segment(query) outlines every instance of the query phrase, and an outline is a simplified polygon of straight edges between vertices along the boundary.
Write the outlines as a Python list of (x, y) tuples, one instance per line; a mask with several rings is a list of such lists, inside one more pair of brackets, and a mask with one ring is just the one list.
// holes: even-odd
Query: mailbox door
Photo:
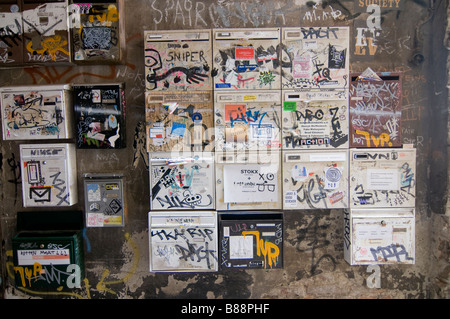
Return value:
[(284, 159), (283, 166), (283, 208), (287, 210), (304, 209), (323, 209), (348, 208), (348, 151), (344, 150), (335, 150), (333, 151), (285, 151), (283, 154)]
[(71, 98), (70, 87), (66, 85), (62, 86), (58, 86), (12, 87), (5, 87), (1, 89), (1, 105), (3, 133), (3, 138), (6, 140), (68, 139), (73, 137), (73, 130), (70, 122), (73, 117), (73, 113), (70, 108)]
[(280, 152), (273, 152), (264, 154), (259, 152), (247, 151), (249, 152), (216, 152), (216, 210), (270, 210), (282, 208), (281, 193), (281, 179)]
[(10, 3), (0, 3), (0, 30), (2, 30), (2, 37), (0, 41), (0, 66), (5, 67), (23, 64), (24, 47), (22, 13), (19, 1), (10, 1)]
[(207, 91), (212, 90), (212, 61), (211, 30), (184, 30), (174, 31), (166, 30), (164, 31), (144, 31), (145, 43), (145, 64), (146, 90), (152, 92), (173, 91)]
[(350, 206), (356, 208), (369, 207), (383, 207), (387, 208), (404, 207), (415, 207), (416, 155), (416, 149), (350, 149)]
[(325, 97), (321, 99), (308, 99), (307, 94), (290, 91), (283, 91), (282, 127), (283, 142), (282, 146), (284, 150), (295, 149), (303, 149), (348, 148), (348, 104), (347, 100), (337, 96)]
[(74, 144), (41, 144), (33, 145), (29, 144), (20, 146), (22, 174), (22, 185), (23, 207), (42, 207), (71, 206), (77, 203), (78, 199), (77, 191), (76, 158)]
[(233, 91), (240, 90), (281, 89), (281, 73), (280, 58), (278, 52), (280, 44), (280, 28), (266, 28), (262, 29), (213, 29), (213, 41), (214, 69), (218, 70), (218, 74), (214, 78), (214, 90), (219, 91), (231, 90)]
[(172, 92), (152, 93), (146, 92), (146, 102), (147, 152), (157, 152), (184, 151), (191, 152), (214, 151), (214, 110), (212, 96), (212, 92), (194, 92), (190, 93), (182, 92)]
[(218, 246), (217, 214), (215, 211), (195, 212), (182, 212), (173, 211), (169, 212), (149, 212), (149, 246), (150, 272), (213, 272), (218, 270)]
[(157, 210), (203, 210), (215, 208), (214, 170), (214, 155), (208, 152), (204, 153), (188, 153), (177, 156), (169, 153), (150, 153), (150, 206), (152, 211)]
[(215, 143), (216, 151), (245, 150), (277, 150), (281, 148), (281, 126), (280, 122), (281, 112), (281, 92), (279, 91), (253, 91), (226, 93), (223, 92), (215, 93), (214, 113), (215, 119)]
[(283, 217), (281, 213), (256, 212), (249, 214), (242, 212), (237, 213), (219, 213), (220, 237), (220, 263), (222, 268), (233, 268), (276, 269), (283, 268)]

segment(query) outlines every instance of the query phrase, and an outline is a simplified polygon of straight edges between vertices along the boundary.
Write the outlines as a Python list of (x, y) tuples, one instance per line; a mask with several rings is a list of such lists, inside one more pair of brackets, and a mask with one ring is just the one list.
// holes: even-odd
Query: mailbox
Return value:
[(123, 174), (89, 174), (84, 174), (84, 191), (85, 203), (86, 227), (103, 227), (124, 226), (124, 211), (125, 209), (123, 185)]
[(283, 215), (279, 212), (259, 212), (252, 212), (219, 213), (220, 241), (220, 264), (222, 268), (266, 269), (276, 269), (283, 268)]
[(16, 287), (34, 290), (44, 290), (48, 288), (65, 290), (69, 288), (79, 288), (85, 272), (84, 267), (84, 251), (82, 234), (83, 222), (83, 216), (81, 211), (32, 211), (28, 212), (17, 212), (17, 233), (12, 239), (15, 282)]
[(218, 248), (217, 213), (214, 211), (207, 211), (183, 212), (171, 211), (169, 212), (150, 212), (148, 216), (149, 220), (149, 250), (150, 272), (213, 272), (218, 270)]
[(182, 92), (150, 92), (145, 93), (146, 100), (145, 105), (145, 110), (147, 134), (147, 152), (196, 151), (214, 151), (214, 112), (212, 92), (208, 91)]
[(76, 160), (75, 144), (62, 143), (60, 144), (23, 144), (19, 145), (20, 151), (20, 157), (22, 172), (22, 185), (23, 207), (46, 207), (73, 206), (78, 202)]
[(115, 64), (123, 62), (124, 56), (125, 39), (124, 34), (125, 17), (123, 0), (103, 1), (97, 1), (82, 3), (71, 0), (68, 8), (70, 32), (72, 47), (72, 61), (77, 64)]
[(323, 209), (344, 208), (348, 208), (348, 150), (312, 151), (300, 151), (283, 151), (283, 207), (286, 210), (299, 209)]
[(74, 136), (72, 124), (73, 117), (71, 88), (70, 85), (43, 85), (41, 86), (21, 86), (3, 87), (0, 89), (1, 99), (1, 106), (3, 133), (4, 140), (26, 140), (69, 139)]
[(213, 29), (213, 54), (214, 68), (219, 72), (214, 78), (214, 91), (259, 90), (276, 90), (281, 89), (281, 62), (278, 53), (278, 49), (280, 45), (280, 28), (265, 28), (261, 29)]
[(231, 152), (216, 152), (216, 210), (271, 210), (282, 209), (281, 190), (281, 174), (280, 151), (266, 152), (260, 152), (250, 151), (242, 152), (235, 151)]
[(384, 207), (386, 208), (405, 207), (415, 207), (416, 175), (416, 150), (412, 148), (405, 148), (401, 149), (350, 149), (350, 179), (349, 183), (350, 189), (350, 207), (357, 208)]
[(211, 34), (211, 30), (165, 30), (163, 31), (144, 31), (144, 43), (146, 90), (151, 92), (172, 91), (207, 91), (212, 90), (212, 57)]
[(23, 7), (24, 58), (25, 64), (45, 64), (64, 63), (68, 64), (71, 60), (70, 54), (71, 48), (71, 44), (69, 32), (68, 17), (67, 10), (68, 4), (67, 0), (59, 1), (43, 1), (23, 0)]
[(150, 165), (149, 169), (150, 181), (150, 204), (151, 210), (209, 210), (215, 208), (214, 163), (214, 154), (209, 152), (202, 152), (198, 153), (150, 153)]
[(111, 149), (125, 148), (126, 144), (126, 124), (125, 117), (126, 113), (125, 94), (124, 83), (113, 83), (109, 84), (95, 84), (91, 85), (79, 84), (72, 85), (75, 116), (76, 144), (78, 148)]
[(223, 92), (215, 93), (214, 103), (215, 113), (215, 147), (216, 151), (244, 150), (279, 150), (281, 147), (281, 126), (280, 122), (281, 112), (281, 90), (256, 90), (254, 91)]
[(397, 208), (387, 209), (379, 208), (359, 209), (345, 210), (344, 223), (344, 252), (345, 260), (351, 265), (384, 264), (415, 264), (415, 208)]
[(337, 149), (348, 148), (348, 102), (346, 98), (341, 98), (345, 95), (337, 96), (334, 94), (328, 95), (325, 93), (319, 97), (315, 94), (309, 95), (309, 92), (296, 92), (292, 90), (283, 90), (282, 127), (282, 133), (283, 141), (282, 146), (283, 150), (298, 149)]

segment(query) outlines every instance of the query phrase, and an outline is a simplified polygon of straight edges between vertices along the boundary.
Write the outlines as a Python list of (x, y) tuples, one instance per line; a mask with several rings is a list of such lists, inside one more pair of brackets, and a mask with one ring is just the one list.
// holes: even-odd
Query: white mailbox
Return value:
[(283, 45), (282, 54), (282, 89), (311, 90), (316, 91), (333, 90), (342, 91), (345, 95), (349, 87), (349, 70), (350, 66), (349, 59), (350, 55), (349, 44), (349, 27), (342, 27), (333, 26), (329, 27), (302, 27), (298, 28), (294, 27), (283, 28), (282, 33), (283, 33), (282, 40)]
[(286, 210), (301, 209), (323, 209), (348, 208), (348, 150), (331, 150), (329, 151), (283, 151), (283, 207)]
[(282, 208), (281, 193), (281, 176), (280, 151), (268, 152), (257, 152), (253, 151), (239, 152), (216, 152), (216, 210), (273, 210)]
[(144, 31), (145, 43), (145, 64), (146, 90), (153, 92), (158, 91), (175, 91), (212, 90), (212, 57), (211, 30), (163, 30), (158, 31)]
[(150, 204), (151, 210), (203, 210), (215, 208), (214, 162), (214, 157), (213, 153), (208, 152), (198, 153), (150, 153), (150, 166), (149, 170), (150, 178)]
[(71, 89), (70, 85), (44, 85), (40, 86), (25, 86), (3, 87), (0, 89), (1, 99), (1, 106), (3, 133), (3, 139), (8, 140), (69, 139), (73, 137), (73, 117)]
[(217, 213), (214, 211), (205, 211), (187, 212), (171, 211), (169, 212), (151, 212), (148, 214), (149, 234), (149, 254), (150, 272), (213, 272), (218, 270), (218, 246)]
[(387, 208), (404, 207), (415, 207), (416, 173), (416, 150), (412, 148), (404, 148), (402, 149), (351, 149), (350, 152), (350, 207), (355, 208), (360, 208), (383, 207)]
[(208, 91), (182, 92), (149, 92), (147, 91), (145, 95), (146, 99), (145, 104), (145, 109), (147, 136), (147, 152), (192, 151), (214, 151), (214, 110), (212, 92)]
[(415, 264), (415, 208), (398, 208), (390, 209), (370, 208), (368, 209), (351, 209), (345, 211), (344, 222), (344, 252), (345, 260), (351, 265), (386, 264)]
[(215, 132), (215, 151), (243, 150), (277, 150), (281, 148), (281, 91), (277, 90), (255, 91), (221, 92), (215, 94), (214, 100)]
[(281, 89), (281, 67), (280, 58), (278, 55), (278, 49), (280, 45), (280, 28), (265, 28), (261, 29), (213, 29), (213, 56), (214, 67), (217, 71), (217, 75), (214, 78), (214, 90), (220, 91), (229, 90), (235, 91), (240, 90), (277, 89)]
[(295, 149), (335, 149), (348, 148), (349, 125), (348, 124), (348, 100), (342, 96), (336, 96), (335, 94), (327, 95), (326, 91), (321, 96), (317, 96), (318, 94), (309, 94), (309, 92), (296, 92), (292, 90), (283, 90), (282, 127), (282, 136), (283, 140), (282, 147), (284, 150)]
[(60, 143), (62, 144), (23, 144), (19, 145), (22, 171), (22, 183), (23, 207), (49, 207), (72, 206), (78, 202), (76, 161), (75, 144)]

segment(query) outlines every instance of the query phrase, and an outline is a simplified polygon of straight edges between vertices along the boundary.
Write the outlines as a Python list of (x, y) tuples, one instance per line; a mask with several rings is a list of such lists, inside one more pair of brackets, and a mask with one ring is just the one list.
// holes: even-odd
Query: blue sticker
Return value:
[(215, 84), (215, 88), (219, 88), (217, 89), (224, 88), (231, 88), (231, 84), (229, 83), (218, 83), (220, 84)]
[(174, 122), (172, 126), (171, 134), (176, 136), (183, 137), (186, 129), (186, 124), (185, 124)]

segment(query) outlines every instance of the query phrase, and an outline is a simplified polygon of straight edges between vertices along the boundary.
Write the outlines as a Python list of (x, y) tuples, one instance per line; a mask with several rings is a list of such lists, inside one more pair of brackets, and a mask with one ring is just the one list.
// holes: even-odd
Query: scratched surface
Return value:
[[(21, 210), (34, 211), (23, 207), (19, 142), (1, 140), (1, 231), (4, 249), (1, 255), (4, 293), (5, 298), (72, 298), (76, 299), (169, 298), (292, 298), (296, 299), (317, 298), (449, 298), (447, 280), (448, 253), (440, 248), (449, 245), (448, 229), (450, 223), (445, 212), (447, 193), (447, 133), (446, 49), (442, 47), (447, 16), (445, 2), (436, 1), (431, 9), (424, 1), (409, 2), (401, 0), (401, 8), (382, 8), (377, 29), (372, 24), (377, 21), (376, 13), (358, 7), (359, 1), (347, 0), (338, 2), (281, 0), (277, 1), (241, 0), (220, 1), (202, 0), (169, 0), (165, 1), (127, 0), (125, 14), (126, 59), (119, 65), (66, 65), (0, 69), (0, 86), (82, 83), (126, 82), (127, 110), (127, 148), (114, 150), (76, 149), (79, 202), (73, 208), (83, 210), (82, 174), (88, 172), (120, 172), (124, 174), (125, 198), (124, 227), (90, 228), (84, 231), (85, 262), (86, 272), (81, 281), (81, 288), (69, 289), (59, 282), (58, 287), (41, 293), (28, 285), (15, 287), (11, 239), (16, 233), (16, 213)], [(149, 184), (149, 161), (146, 145), (145, 92), (146, 88), (144, 30), (190, 30), (222, 28), (325, 27), (348, 26), (350, 30), (349, 60), (352, 73), (360, 73), (370, 67), (377, 72), (402, 72), (402, 116), (401, 139), (403, 144), (413, 144), (416, 148), (416, 251), (414, 264), (374, 268), (350, 266), (344, 259), (344, 214), (342, 209), (283, 210), (283, 268), (267, 270), (255, 269), (220, 269), (216, 272), (150, 273), (148, 219), (150, 191)], [(377, 274), (381, 276), (380, 289), (369, 288), (368, 283)], [(18, 35), (0, 33), (3, 40), (20, 44)], [(56, 281), (57, 277), (42, 276), (46, 281)], [(337, 97), (326, 95), (326, 100)], [(0, 51), (6, 46), (0, 42)]]

